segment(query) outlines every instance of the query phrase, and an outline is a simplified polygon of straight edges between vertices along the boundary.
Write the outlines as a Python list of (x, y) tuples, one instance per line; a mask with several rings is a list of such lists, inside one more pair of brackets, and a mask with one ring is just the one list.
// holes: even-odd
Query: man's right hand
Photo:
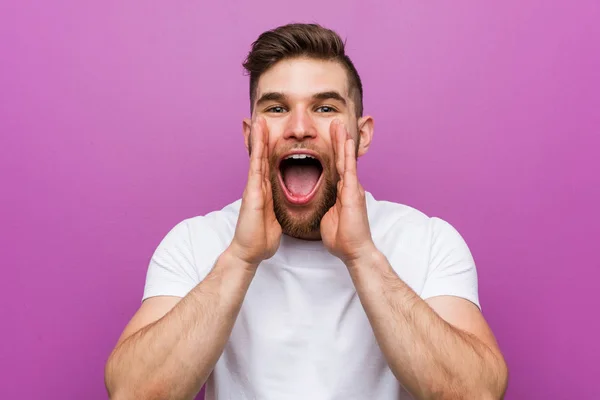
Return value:
[[(273, 256), (279, 247), (282, 230), (274, 214), (271, 186), (269, 179), (268, 134), (265, 121), (261, 119), (253, 124), (251, 131), (252, 148), (248, 181), (243, 196), (235, 233), (231, 243), (206, 277), (183, 298), (165, 295), (152, 297), (145, 300), (122, 334), (106, 365), (105, 381), (110, 399), (166, 398), (190, 399), (195, 397), (212, 372), (229, 338), (246, 293), (260, 262)], [(179, 251), (183, 245), (180, 241), (168, 250)], [(178, 270), (184, 266), (174, 263), (168, 271)], [(182, 256), (180, 260), (189, 261), (190, 257)], [(187, 250), (191, 251), (193, 245), (189, 241)], [(185, 268), (193, 269), (195, 265), (189, 265)]]
[(229, 248), (230, 253), (244, 262), (255, 267), (262, 261), (271, 257), (275, 254), (280, 244), (282, 229), (274, 214), (272, 191), (270, 180), (269, 154), (268, 147), (268, 130), (265, 120), (260, 117), (253, 122), (250, 135), (251, 143), (250, 165), (247, 184), (242, 197), (241, 207), (234, 236)]

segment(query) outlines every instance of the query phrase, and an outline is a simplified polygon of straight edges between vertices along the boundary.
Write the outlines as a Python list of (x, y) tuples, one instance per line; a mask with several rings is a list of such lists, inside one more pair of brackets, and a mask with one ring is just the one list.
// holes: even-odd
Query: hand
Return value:
[(328, 251), (340, 259), (348, 266), (360, 258), (373, 252), (375, 248), (371, 235), (367, 212), (365, 192), (358, 180), (356, 169), (355, 143), (346, 130), (341, 122), (334, 120), (330, 127), (337, 169), (340, 179), (337, 185), (337, 201), (322, 218), (320, 229), (323, 242)]
[(229, 249), (237, 258), (253, 266), (257, 266), (264, 260), (273, 256), (278, 249), (282, 233), (282, 229), (274, 213), (271, 183), (269, 179), (268, 130), (264, 118), (260, 118), (253, 122), (250, 135), (251, 135), (252, 151), (250, 157), (250, 164), (247, 184), (242, 197), (241, 207), (233, 240)]

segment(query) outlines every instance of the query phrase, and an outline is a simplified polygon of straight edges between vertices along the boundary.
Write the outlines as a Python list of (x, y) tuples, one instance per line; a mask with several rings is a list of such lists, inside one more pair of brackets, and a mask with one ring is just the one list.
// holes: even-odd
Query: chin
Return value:
[(278, 177), (276, 182), (272, 182), (274, 211), (277, 219), (281, 226), (284, 233), (290, 236), (301, 239), (314, 240), (320, 239), (320, 223), (323, 217), (327, 212), (336, 202), (336, 183), (322, 174), (320, 178), (321, 182), (317, 188), (307, 196), (308, 199), (300, 204), (289, 200), (289, 195), (285, 192), (286, 188), (281, 186), (281, 182)]
[(320, 221), (326, 213), (336, 202), (337, 186), (338, 178), (329, 154), (304, 147), (289, 149), (274, 156), (271, 162), (271, 174), (270, 178), (273, 194), (273, 201), (275, 214), (285, 234), (302, 239), (320, 239)]

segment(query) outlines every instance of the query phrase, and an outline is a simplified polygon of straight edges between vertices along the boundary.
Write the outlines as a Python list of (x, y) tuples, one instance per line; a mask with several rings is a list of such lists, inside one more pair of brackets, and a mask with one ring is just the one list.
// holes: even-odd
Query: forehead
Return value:
[(300, 98), (312, 96), (314, 93), (330, 91), (338, 91), (343, 97), (348, 97), (348, 83), (347, 74), (343, 66), (339, 62), (301, 58), (287, 59), (278, 62), (264, 73), (259, 79), (257, 87), (257, 99), (261, 97), (263, 93), (270, 92), (281, 92), (291, 97), (296, 97)]

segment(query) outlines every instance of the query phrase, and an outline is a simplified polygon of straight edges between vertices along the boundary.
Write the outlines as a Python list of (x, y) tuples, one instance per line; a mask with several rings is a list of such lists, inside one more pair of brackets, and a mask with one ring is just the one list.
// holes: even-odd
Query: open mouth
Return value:
[(284, 156), (279, 163), (279, 180), (287, 201), (296, 205), (303, 205), (309, 203), (314, 197), (322, 180), (323, 170), (322, 164), (315, 154), (308, 152), (295, 152)]

